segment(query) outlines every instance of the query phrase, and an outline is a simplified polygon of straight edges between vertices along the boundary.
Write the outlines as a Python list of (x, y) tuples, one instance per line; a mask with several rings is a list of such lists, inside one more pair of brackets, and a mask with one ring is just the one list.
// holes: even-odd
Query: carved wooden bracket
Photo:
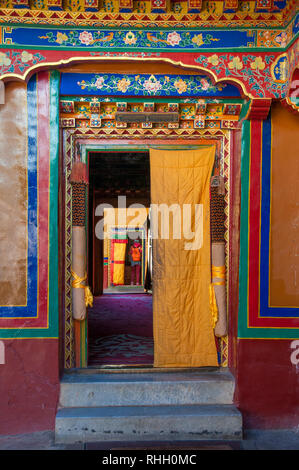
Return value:
[(247, 114), (246, 119), (251, 120), (262, 120), (267, 119), (271, 105), (272, 99), (253, 99), (250, 104), (249, 110)]

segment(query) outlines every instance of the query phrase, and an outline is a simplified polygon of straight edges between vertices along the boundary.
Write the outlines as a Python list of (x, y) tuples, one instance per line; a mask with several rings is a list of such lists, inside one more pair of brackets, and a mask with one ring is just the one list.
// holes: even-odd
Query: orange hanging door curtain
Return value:
[(210, 182), (215, 156), (215, 146), (208, 146), (193, 150), (175, 150), (151, 149), (150, 154), (151, 180), (151, 219), (153, 239), (153, 304), (154, 338), (154, 366), (159, 367), (187, 367), (218, 366), (218, 361), (213, 327), (214, 320), (210, 310), (210, 301), (209, 297), (211, 278), (210, 247)]

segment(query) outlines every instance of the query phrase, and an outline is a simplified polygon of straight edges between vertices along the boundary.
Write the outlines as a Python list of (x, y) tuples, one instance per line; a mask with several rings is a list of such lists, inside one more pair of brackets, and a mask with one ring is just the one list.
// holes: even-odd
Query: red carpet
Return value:
[(89, 366), (106, 365), (149, 365), (153, 364), (153, 330), (152, 307), (152, 296), (145, 294), (123, 294), (119, 295), (109, 294), (105, 294), (101, 296), (94, 298), (94, 306), (88, 310), (89, 359)]

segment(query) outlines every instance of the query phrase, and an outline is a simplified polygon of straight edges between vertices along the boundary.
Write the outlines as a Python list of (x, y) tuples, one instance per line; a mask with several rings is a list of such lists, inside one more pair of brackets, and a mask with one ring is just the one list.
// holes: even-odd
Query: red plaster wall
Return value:
[(17, 339), (13, 340), (2, 340), (5, 344), (5, 364), (0, 364), (0, 434), (6, 435), (54, 429), (55, 417), (59, 395), (58, 341), (57, 339)]
[(299, 351), (296, 356), (298, 360), (297, 366), (291, 362), (291, 355), (296, 349), (291, 348), (292, 340), (276, 340), (238, 339), (238, 348), (235, 402), (243, 416), (244, 428), (259, 429), (290, 429), (299, 426)]

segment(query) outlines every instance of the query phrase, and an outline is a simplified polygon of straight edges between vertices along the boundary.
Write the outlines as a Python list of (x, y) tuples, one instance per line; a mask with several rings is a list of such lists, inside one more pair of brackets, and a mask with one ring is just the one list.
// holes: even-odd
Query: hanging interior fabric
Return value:
[(114, 227), (113, 226), (111, 236), (111, 284), (115, 286), (120, 285), (124, 285), (125, 273), (125, 260), (127, 244), (128, 243), (127, 236), (127, 232), (126, 228)]
[[(170, 150), (150, 149), (151, 185), (151, 228), (153, 236), (153, 311), (154, 333), (154, 367), (189, 367), (218, 366), (217, 354), (209, 296), (211, 279), (210, 240), (210, 181), (215, 155), (215, 146), (208, 146), (193, 150)], [(154, 220), (153, 207), (165, 204), (172, 215), (169, 219), (169, 236), (165, 233), (167, 222), (161, 215)]]

